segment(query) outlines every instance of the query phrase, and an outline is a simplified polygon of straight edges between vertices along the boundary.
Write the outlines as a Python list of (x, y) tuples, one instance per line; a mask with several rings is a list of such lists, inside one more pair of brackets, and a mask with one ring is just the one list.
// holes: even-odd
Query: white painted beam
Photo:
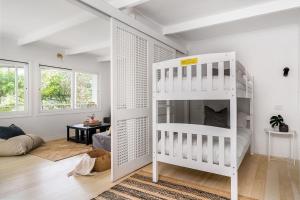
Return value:
[(108, 3), (115, 7), (119, 9), (131, 8), (142, 4), (147, 2), (151, 0), (113, 0)]
[(102, 0), (67, 0), (70, 2), (74, 3), (74, 4), (83, 8), (97, 15), (103, 16), (102, 15), (104, 14), (111, 17), (116, 19), (142, 32), (158, 40), (175, 49), (180, 52), (187, 54), (187, 48), (183, 45), (182, 45), (155, 31), (138, 21), (123, 13), (122, 12), (106, 2)]
[(68, 49), (65, 51), (65, 55), (73, 55), (78, 54), (85, 53), (101, 49), (108, 48), (110, 47), (110, 42), (104, 42), (102, 43), (98, 43), (85, 46), (83, 46), (71, 49)]
[(300, 0), (279, 0), (266, 3), (256, 5), (232, 11), (200, 18), (191, 20), (176, 24), (167, 26), (163, 28), (163, 32), (165, 35), (172, 34), (189, 31), (197, 29), (203, 28), (235, 21), (263, 15), (284, 11), (292, 9), (299, 8), (300, 6)]
[(106, 62), (110, 61), (111, 57), (110, 59), (110, 56), (105, 56), (97, 58), (97, 62)]
[(19, 38), (18, 43), (20, 45), (24, 45), (35, 42), (50, 36), (54, 34), (70, 28), (78, 25), (88, 21), (96, 18), (97, 16), (94, 15), (89, 13), (83, 13), (74, 17), (67, 19), (61, 21), (57, 23), (46, 27), (28, 34), (23, 37)]

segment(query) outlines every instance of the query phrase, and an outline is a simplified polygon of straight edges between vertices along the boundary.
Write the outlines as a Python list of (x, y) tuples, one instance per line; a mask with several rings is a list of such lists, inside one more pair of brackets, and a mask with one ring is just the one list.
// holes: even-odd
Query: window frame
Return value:
[[(0, 112), (0, 118), (20, 117), (29, 116), (30, 114), (30, 107), (29, 100), (30, 102), (29, 93), (29, 85), (30, 87), (29, 78), (29, 69), (30, 65), (28, 62), (16, 61), (14, 60), (0, 59), (0, 64), (9, 67), (14, 68), (16, 73), (18, 68), (23, 68), (24, 70), (24, 110), (22, 111), (16, 111), (4, 112)], [(18, 87), (16, 87), (18, 79), (17, 72), (15, 75), (15, 90), (18, 95)], [(17, 103), (18, 99), (17, 95), (15, 95), (15, 105), (19, 105)], [(0, 67), (1, 69), (1, 65)]]
[[(100, 91), (99, 87), (100, 79), (100, 74), (98, 73), (88, 72), (76, 70), (70, 69), (72, 68), (60, 67), (52, 66), (43, 64), (39, 64), (38, 67), (38, 109), (38, 115), (44, 115), (61, 114), (65, 114), (91, 112), (99, 112), (101, 108), (100, 105)], [(71, 108), (69, 109), (46, 110), (42, 110), (41, 107), (42, 104), (41, 99), (41, 67), (47, 67), (56, 69), (61, 70), (70, 71), (71, 73)], [(76, 108), (76, 77), (76, 73), (83, 73), (95, 75), (97, 76), (97, 106), (93, 108)]]

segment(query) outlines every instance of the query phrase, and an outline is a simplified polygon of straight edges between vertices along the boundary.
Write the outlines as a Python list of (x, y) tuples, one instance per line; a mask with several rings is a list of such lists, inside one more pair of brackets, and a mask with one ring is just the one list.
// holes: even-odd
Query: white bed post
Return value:
[[(158, 182), (158, 170), (157, 153), (157, 144), (156, 146), (157, 140), (157, 131), (156, 127), (157, 121), (157, 114), (156, 116), (157, 110), (157, 102), (155, 98), (152, 98), (152, 126), (153, 136), (152, 141), (153, 145), (152, 148), (153, 152), (152, 157), (153, 155), (152, 167), (152, 171), (153, 175), (152, 176), (153, 182)], [(156, 93), (156, 82), (153, 82), (152, 87), (152, 94), (155, 95)], [(152, 77), (156, 77), (156, 70), (152, 70)]]
[(255, 151), (255, 143), (254, 126), (254, 119), (253, 121), (254, 117), (254, 101), (253, 103), (254, 95), (254, 79), (255, 78), (251, 77), (252, 85), (252, 91), (250, 101), (250, 122), (251, 138), (250, 151), (251, 155), (253, 155)]
[(230, 69), (231, 77), (230, 75), (231, 81), (230, 80), (231, 85), (231, 89), (230, 108), (230, 124), (231, 134), (232, 134), (230, 139), (231, 151), (231, 165), (232, 169), (231, 180), (231, 200), (238, 200), (238, 174), (237, 153), (237, 101), (236, 80), (236, 62), (235, 53), (233, 53), (230, 62)]

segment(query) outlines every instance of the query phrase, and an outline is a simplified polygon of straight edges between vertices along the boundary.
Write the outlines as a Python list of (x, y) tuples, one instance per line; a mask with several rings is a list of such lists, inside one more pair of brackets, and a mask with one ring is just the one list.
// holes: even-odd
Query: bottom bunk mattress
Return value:
[[(238, 128), (237, 135), (237, 159), (239, 162), (242, 158), (243, 152), (248, 149), (246, 149), (250, 143), (251, 135), (250, 129), (242, 128)], [(213, 152), (208, 152), (207, 143), (207, 137), (203, 137), (202, 140), (202, 160), (203, 162), (207, 162), (209, 153), (213, 153), (212, 157), (213, 159), (213, 163), (218, 165), (219, 161), (219, 146), (218, 139), (214, 136), (213, 143)], [(224, 163), (226, 166), (230, 166), (231, 161), (230, 150), (230, 140), (227, 138), (225, 138), (224, 151)], [(191, 156), (193, 160), (197, 160), (198, 155), (197, 154), (197, 142), (196, 138), (192, 138), (192, 156)], [(182, 140), (183, 140), (182, 145), (182, 156), (183, 158), (187, 158), (187, 153), (189, 149), (187, 143), (187, 137), (183, 137)], [(173, 156), (176, 157), (179, 153), (178, 137), (173, 137), (174, 141), (173, 142)], [(165, 154), (169, 155), (171, 145), (170, 144), (170, 140), (168, 134), (167, 134), (165, 138)], [(157, 151), (159, 154), (161, 153), (162, 145), (161, 139), (159, 138), (157, 145)]]

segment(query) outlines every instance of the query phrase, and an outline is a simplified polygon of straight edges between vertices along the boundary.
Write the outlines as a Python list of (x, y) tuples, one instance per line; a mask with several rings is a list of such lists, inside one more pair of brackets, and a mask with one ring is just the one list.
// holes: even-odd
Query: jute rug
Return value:
[[(179, 200), (177, 199), (186, 200), (230, 200), (230, 195), (228, 192), (220, 191), (195, 184), (185, 182), (171, 178), (167, 177), (159, 176), (159, 183), (152, 183), (152, 178), (150, 173), (144, 171), (140, 171), (133, 175), (94, 198), (91, 200), (134, 200), (138, 199), (157, 200)], [(239, 196), (239, 200), (254, 200), (254, 199), (246, 197)]]
[(81, 154), (85, 153), (92, 149), (93, 148), (89, 145), (81, 144), (73, 142), (68, 141), (65, 139), (58, 139), (60, 140), (55, 140), (47, 142), (45, 144), (38, 148), (30, 152), (31, 155), (33, 155), (52, 161), (57, 161), (71, 157)]

